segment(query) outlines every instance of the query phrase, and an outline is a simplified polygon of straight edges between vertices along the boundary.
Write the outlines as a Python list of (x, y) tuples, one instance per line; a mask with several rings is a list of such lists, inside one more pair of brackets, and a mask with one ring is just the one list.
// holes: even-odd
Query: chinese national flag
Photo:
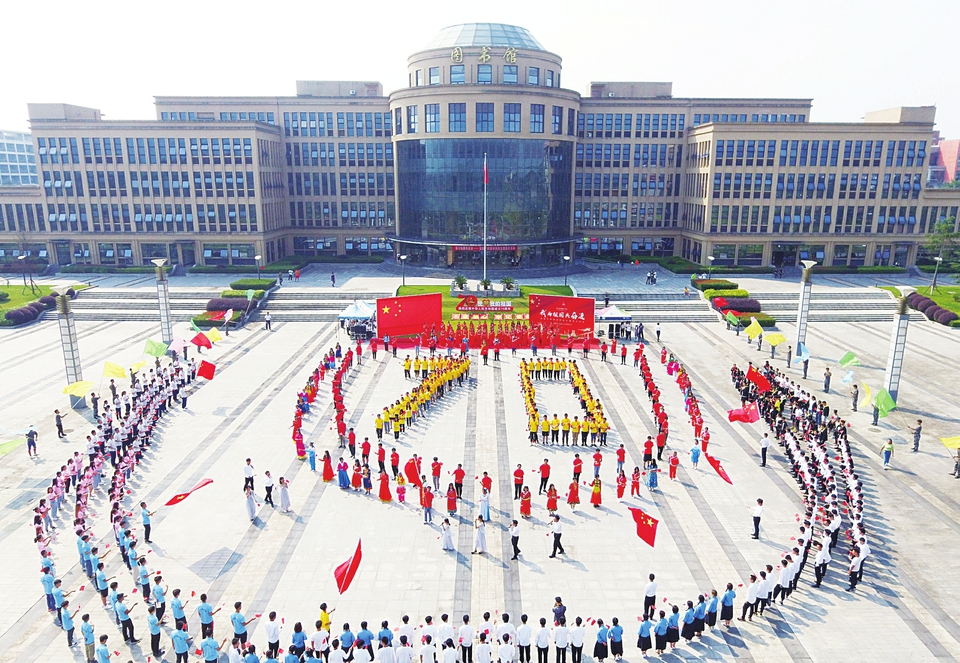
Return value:
[(759, 413), (757, 405), (754, 401), (742, 408), (738, 408), (728, 411), (728, 419), (730, 422), (739, 421), (745, 423), (752, 423), (759, 420)]
[(191, 343), (199, 347), (212, 348), (212, 343), (206, 335), (201, 332), (196, 335), (192, 340), (191, 338)]
[(732, 481), (718, 459), (704, 452), (704, 455), (709, 464), (713, 467), (720, 477), (728, 483), (732, 485)]
[(213, 379), (216, 367), (215, 365), (207, 361), (203, 360), (198, 368), (197, 372), (197, 376), (209, 380)]
[(484, 158), (483, 169), (484, 185), (488, 185), (488, 171), (487, 166), (486, 157)]
[(751, 366), (746, 374), (746, 379), (754, 383), (758, 388), (761, 393), (767, 392), (771, 390), (770, 382), (758, 371), (752, 366)]
[(381, 339), (386, 335), (393, 337), (404, 336), (421, 333), (424, 329), (424, 325), (435, 325), (439, 327), (442, 323), (442, 296), (439, 292), (430, 294), (382, 298), (377, 300), (377, 313), (378, 335)]
[(419, 471), (415, 460), (411, 457), (406, 463), (404, 467), (404, 473), (406, 476), (409, 483), (413, 486), (419, 487), (423, 485), (419, 475)]
[(172, 506), (178, 504), (184, 500), (197, 490), (209, 484), (213, 483), (213, 479), (205, 478), (188, 491), (184, 493), (177, 494), (165, 503), (165, 506)]
[(362, 559), (361, 541), (359, 540), (354, 554), (346, 561), (337, 567), (334, 571), (334, 575), (336, 580), (339, 593), (342, 594), (348, 589), (357, 572), (360, 563)]
[(652, 547), (654, 547), (658, 522), (660, 522), (639, 508), (633, 507), (628, 507), (637, 526), (637, 536)]

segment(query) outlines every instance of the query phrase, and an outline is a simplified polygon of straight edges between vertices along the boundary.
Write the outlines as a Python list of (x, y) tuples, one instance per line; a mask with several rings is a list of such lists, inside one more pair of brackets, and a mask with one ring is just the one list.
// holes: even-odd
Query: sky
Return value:
[(683, 0), (486, 0), (450, 3), (347, 2), (288, 0), (277, 4), (214, 0), (172, 0), (144, 3), (110, 0), (50, 0), (44, 3), (13, 2), (4, 6), (4, 58), (0, 65), (0, 130), (27, 130), (27, 102), (63, 102), (102, 109), (105, 119), (154, 119), (153, 95), (295, 95), (295, 80), (379, 80), (387, 93), (406, 85), (406, 56), (421, 50), (443, 26), (471, 22), (496, 22), (524, 26), (550, 51), (563, 57), (563, 86), (586, 94), (590, 81), (671, 81), (676, 97), (788, 97), (813, 99), (812, 121), (859, 121), (866, 111), (898, 106), (937, 105), (937, 128), (944, 137), (960, 137), (960, 86), (950, 64), (955, 49), (952, 26), (960, 25), (960, 0), (932, 0), (915, 4), (885, 0), (729, 1)]

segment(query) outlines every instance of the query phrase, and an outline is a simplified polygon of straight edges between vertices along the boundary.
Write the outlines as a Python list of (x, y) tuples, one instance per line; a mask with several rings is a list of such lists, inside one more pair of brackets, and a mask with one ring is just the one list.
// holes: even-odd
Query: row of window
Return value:
[[(124, 145), (128, 164), (187, 164), (187, 138), (81, 138), (83, 163), (90, 164), (113, 163), (124, 164)], [(251, 138), (189, 138), (190, 157), (191, 163), (218, 164), (253, 164), (253, 150)], [(81, 163), (77, 137), (38, 137), (38, 151), (41, 164)]]
[[(631, 158), (631, 144), (606, 144), (576, 143), (576, 167), (629, 167)], [(633, 144), (633, 167), (681, 167), (682, 163), (683, 146), (672, 144)]]
[(353, 202), (349, 203), (325, 202), (289, 202), (290, 225), (298, 227), (388, 227), (393, 225), (395, 217), (395, 203), (373, 202)]
[(336, 153), (334, 149), (335, 143), (302, 142), (304, 143), (286, 143), (286, 162), (287, 166), (375, 166), (394, 166), (394, 154), (392, 142), (382, 143), (338, 143)]
[[(875, 199), (879, 188), (881, 199), (893, 198), (918, 199), (922, 190), (921, 173), (907, 174), (883, 174), (882, 178), (876, 173), (809, 174), (777, 173), (776, 198), (797, 199), (849, 198)], [(714, 173), (712, 198), (771, 198), (773, 187), (773, 173)]]
[[(283, 116), (284, 136), (289, 137), (391, 137), (391, 118), (389, 112), (303, 112), (284, 112)], [(334, 126), (334, 114), (337, 118)]]
[(635, 126), (633, 114), (589, 113), (577, 113), (577, 136), (581, 138), (630, 138), (633, 131), (635, 138), (683, 138), (685, 115), (672, 113), (636, 114)]
[[(475, 105), (475, 132), (482, 133), (496, 131), (495, 103), (479, 102)], [(419, 107), (414, 105), (395, 109), (395, 133), (401, 135), (404, 129), (404, 109), (405, 113), (407, 135), (419, 133)], [(447, 108), (447, 131), (454, 133), (463, 133), (468, 130), (467, 103), (448, 103)], [(521, 133), (523, 126), (522, 103), (504, 103), (501, 129), (508, 133)], [(530, 104), (528, 111), (529, 124), (528, 129), (530, 133), (543, 134), (546, 130), (546, 106), (542, 104)], [(425, 104), (424, 109), (424, 133), (440, 133), (442, 125), (441, 104)], [(562, 135), (563, 106), (552, 106), (549, 120), (551, 134)]]
[(294, 236), (293, 241), (293, 250), (295, 255), (303, 255), (307, 256), (329, 254), (337, 254), (338, 244), (342, 240), (345, 253), (359, 255), (373, 252), (393, 254), (393, 243), (384, 237), (350, 236), (339, 238), (335, 236), (325, 237), (308, 237)]
[(339, 196), (395, 196), (395, 177), (393, 172), (383, 173), (359, 173), (355, 172), (345, 173), (298, 173), (287, 173), (287, 193), (291, 196), (338, 196), (337, 179), (339, 175)]
[[(693, 118), (693, 126), (698, 126), (702, 124), (712, 123), (747, 123), (747, 114), (730, 114), (724, 113), (720, 114), (707, 112), (708, 113), (694, 114)], [(750, 122), (755, 123), (803, 123), (807, 120), (805, 114), (794, 114), (760, 113), (760, 114), (750, 114)]]
[(629, 227), (638, 228), (676, 228), (680, 217), (679, 210), (679, 203), (648, 203), (640, 202), (628, 203), (578, 203), (574, 203), (574, 228)]
[(45, 210), (43, 205), (0, 205), (0, 231), (55, 232), (169, 232), (258, 232), (258, 213), (256, 205), (232, 204), (198, 204), (195, 218), (193, 206), (169, 203), (152, 205), (95, 204), (88, 206), (84, 204), (48, 203)]
[[(254, 171), (193, 171), (192, 178), (195, 196), (238, 197), (255, 197)], [(129, 185), (133, 196), (143, 196), (190, 197), (190, 173), (186, 171), (129, 171)], [(128, 195), (127, 171), (85, 171), (86, 188), (90, 196), (112, 197)], [(42, 171), (43, 188), (48, 196), (85, 196), (84, 181), (81, 171)]]
[(890, 233), (921, 234), (932, 228), (936, 221), (948, 218), (949, 211), (948, 207), (886, 206), (837, 206), (835, 217), (833, 206), (808, 205), (764, 206), (712, 205), (709, 233), (765, 233), (772, 227), (772, 232), (793, 233), (820, 233), (849, 234)]
[[(275, 112), (270, 112), (249, 111), (247, 112), (220, 112), (220, 121), (251, 121), (262, 122), (273, 125), (275, 124)], [(183, 122), (192, 121), (209, 121), (213, 119), (212, 113), (184, 112), (171, 112), (163, 111), (161, 114), (161, 121), (179, 121)]]
[[(880, 167), (882, 160), (887, 167), (923, 167), (926, 156), (926, 141), (887, 141), (886, 157), (882, 156), (884, 140), (844, 140), (841, 159), (840, 140), (781, 140), (779, 147), (779, 166), (817, 166), (835, 166), (854, 167), (867, 166)], [(766, 165), (771, 166), (777, 147), (775, 140), (717, 140), (714, 165), (753, 165), (754, 157), (760, 166), (766, 158)], [(702, 155), (702, 151), (691, 155), (692, 160)]]
[(629, 174), (606, 174), (576, 173), (574, 181), (574, 195), (587, 197), (596, 196), (608, 197), (615, 196), (625, 197), (629, 195), (636, 197), (671, 197), (675, 195), (680, 195), (680, 175), (662, 174), (633, 174), (631, 187), (631, 180)]
[[(457, 85), (466, 84), (466, 66), (462, 64), (455, 64), (450, 66), (447, 72), (448, 78), (446, 82), (442, 80), (442, 68), (438, 66), (428, 68), (425, 77), (423, 69), (418, 69), (408, 75), (408, 85), (412, 87), (431, 86), (444, 84)], [(526, 84), (533, 86), (560, 87), (560, 73), (549, 69), (542, 70), (538, 67), (527, 66), (526, 71)], [(518, 65), (512, 64), (502, 65), (499, 73), (501, 77), (499, 82), (505, 85), (516, 85), (520, 83), (520, 69)], [(493, 84), (495, 71), (493, 65), (487, 64), (478, 64), (476, 68), (475, 84)]]

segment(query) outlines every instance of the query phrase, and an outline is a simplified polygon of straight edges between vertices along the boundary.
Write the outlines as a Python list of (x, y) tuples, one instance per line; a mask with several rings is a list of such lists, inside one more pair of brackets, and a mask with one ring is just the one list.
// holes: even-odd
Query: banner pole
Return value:
[(487, 189), (488, 180), (487, 161), (487, 154), (484, 152), (484, 157), (483, 172), (484, 176), (483, 199), (483, 242), (482, 249), (483, 271), (483, 280), (486, 281), (487, 277)]

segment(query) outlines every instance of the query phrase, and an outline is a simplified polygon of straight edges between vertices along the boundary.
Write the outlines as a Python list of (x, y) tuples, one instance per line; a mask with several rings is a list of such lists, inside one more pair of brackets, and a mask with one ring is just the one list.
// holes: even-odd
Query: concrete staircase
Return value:
[[(609, 302), (632, 316), (633, 322), (642, 322), (646, 324), (665, 323), (694, 323), (717, 322), (718, 316), (705, 301), (699, 298), (697, 292), (692, 292), (690, 296), (684, 296), (683, 291), (672, 293), (666, 292), (648, 293), (611, 294)], [(605, 293), (579, 292), (579, 296), (597, 299), (597, 310), (604, 306)]]
[(380, 298), (394, 296), (393, 292), (353, 292), (330, 288), (318, 288), (282, 287), (272, 293), (267, 303), (256, 314), (262, 318), (263, 312), (268, 310), (273, 321), (282, 322), (327, 322), (336, 321), (340, 312), (355, 300), (371, 301)]
[[(829, 292), (812, 292), (809, 317), (809, 322), (886, 322), (892, 320), (892, 316), (896, 309), (896, 301), (889, 292), (873, 288), (850, 288), (846, 289), (833, 289)], [(796, 322), (799, 292), (751, 292), (751, 297), (760, 301), (763, 311), (783, 322)], [(910, 319), (922, 321), (926, 319), (920, 312), (911, 310)]]
[[(159, 317), (157, 292), (155, 287), (131, 288), (100, 288), (96, 287), (80, 291), (77, 298), (70, 303), (76, 320), (95, 321), (157, 321)], [(206, 310), (206, 303), (210, 298), (218, 297), (223, 288), (170, 288), (171, 317), (174, 322), (188, 321), (196, 315)]]

